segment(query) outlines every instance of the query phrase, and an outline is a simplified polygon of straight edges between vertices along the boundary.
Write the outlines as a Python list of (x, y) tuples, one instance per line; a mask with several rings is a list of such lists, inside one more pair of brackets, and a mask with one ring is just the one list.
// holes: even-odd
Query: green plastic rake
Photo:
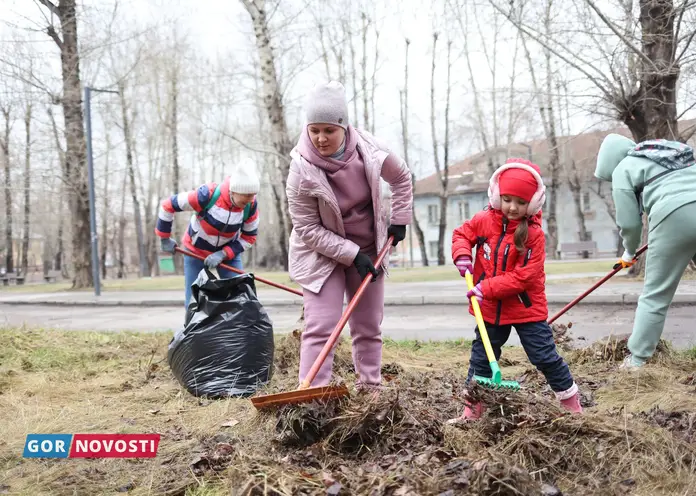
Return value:
[[(486, 353), (492, 373), (491, 378), (474, 375), (474, 378), (477, 383), (487, 388), (494, 389), (506, 389), (514, 391), (520, 390), (520, 384), (516, 381), (507, 381), (502, 380), (502, 374), (492, 349), (480, 308), (478, 301), (474, 296), (471, 301), (479, 331)], [(465, 276), (469, 290), (474, 289), (473, 278), (471, 273), (467, 271)]]

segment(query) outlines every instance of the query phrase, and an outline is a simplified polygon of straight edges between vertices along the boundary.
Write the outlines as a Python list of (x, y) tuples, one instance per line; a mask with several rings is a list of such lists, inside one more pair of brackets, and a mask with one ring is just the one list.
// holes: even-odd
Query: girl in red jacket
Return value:
[[(473, 274), (476, 285), (466, 296), (478, 299), (494, 353), (497, 360), (513, 326), (530, 361), (542, 372), (564, 408), (574, 413), (582, 413), (577, 387), (567, 365), (557, 351), (551, 329), (547, 322), (548, 312), (545, 290), (545, 237), (541, 224), (541, 209), (545, 199), (545, 189), (538, 166), (524, 159), (508, 159), (506, 163), (495, 171), (491, 178), (488, 192), (490, 205), (452, 232), (452, 257), (463, 278), (467, 271)], [(467, 381), (475, 375), (491, 378), (491, 371), (479, 333), (476, 328), (476, 338), (473, 344)], [(460, 420), (478, 419), (483, 412), (483, 404), (467, 405)], [(476, 251), (474, 264), (472, 253), (474, 246)]]

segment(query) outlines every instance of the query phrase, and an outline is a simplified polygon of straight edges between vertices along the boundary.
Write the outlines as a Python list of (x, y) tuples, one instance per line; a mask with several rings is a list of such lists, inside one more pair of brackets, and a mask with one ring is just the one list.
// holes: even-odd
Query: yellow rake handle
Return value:
[[(489, 339), (483, 318), (481, 312), (478, 300), (475, 296), (470, 299), (473, 308), (475, 317), (488, 360), (491, 363), (495, 363), (496, 361)], [(470, 291), (474, 288), (473, 277), (471, 273), (467, 271), (465, 275), (467, 285)]]

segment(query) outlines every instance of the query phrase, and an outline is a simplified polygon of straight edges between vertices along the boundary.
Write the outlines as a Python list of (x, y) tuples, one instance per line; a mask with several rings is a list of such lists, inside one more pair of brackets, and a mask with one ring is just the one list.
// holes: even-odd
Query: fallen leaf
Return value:
[(542, 496), (562, 496), (562, 492), (557, 488), (548, 484), (543, 484), (542, 489)]
[(322, 481), (327, 488), (328, 488), (332, 486), (337, 482), (329, 472), (322, 472)]
[(0, 494), (9, 494), (9, 492), (10, 486), (8, 485), (3, 484), (1, 485), (0, 486)]
[(227, 455), (233, 452), (234, 448), (231, 444), (222, 442), (216, 446), (216, 454), (219, 455)]
[(128, 492), (133, 489), (135, 488), (135, 484), (132, 482), (130, 482), (122, 486), (117, 489), (117, 492)]
[(338, 496), (342, 488), (342, 486), (339, 482), (335, 482), (334, 484), (327, 488), (327, 495), (330, 496)]
[(152, 409), (147, 412), (150, 414), (155, 415), (161, 411), (158, 409)]
[(239, 424), (241, 422), (238, 420), (231, 420), (221, 424), (222, 427), (233, 427)]

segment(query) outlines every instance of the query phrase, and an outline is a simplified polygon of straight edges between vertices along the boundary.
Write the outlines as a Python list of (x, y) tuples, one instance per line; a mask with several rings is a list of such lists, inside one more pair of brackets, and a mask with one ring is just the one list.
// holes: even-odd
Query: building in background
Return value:
[[(585, 241), (593, 242), (596, 250), (589, 256), (600, 257), (612, 257), (616, 255), (619, 238), (613, 215), (613, 206), (610, 183), (600, 183), (594, 176), (597, 154), (602, 141), (606, 135), (613, 132), (631, 137), (626, 128), (616, 128), (611, 130), (594, 132), (571, 136), (558, 137), (560, 160), (557, 211), (559, 238), (557, 248), (563, 258), (574, 257), (583, 254), (572, 251), (572, 245), (580, 241), (579, 214), (584, 220), (587, 236)], [(488, 166), (488, 154), (481, 152), (451, 165), (449, 171), (447, 226), (444, 247), (446, 262), (451, 263), (451, 235), (453, 230), (488, 205), (487, 191), (490, 174)], [(440, 200), (440, 185), (437, 175), (433, 174), (416, 182), (414, 196), (414, 209), (424, 234), (429, 265), (437, 265)], [(490, 154), (496, 168), (509, 157), (519, 157), (529, 159), (540, 166), (547, 189), (546, 208), (549, 204), (551, 185), (550, 172), (548, 168), (550, 147), (546, 140), (538, 140), (525, 143), (517, 143), (491, 150)], [(400, 266), (421, 266), (421, 254), (415, 230), (397, 248), (392, 260)], [(696, 124), (695, 120), (681, 122), (679, 126), (685, 129)], [(571, 184), (576, 185), (577, 200), (571, 188)], [(544, 230), (547, 226), (546, 217), (542, 210)], [(409, 242), (414, 245), (411, 251)], [(411, 265), (411, 252), (414, 259)]]

